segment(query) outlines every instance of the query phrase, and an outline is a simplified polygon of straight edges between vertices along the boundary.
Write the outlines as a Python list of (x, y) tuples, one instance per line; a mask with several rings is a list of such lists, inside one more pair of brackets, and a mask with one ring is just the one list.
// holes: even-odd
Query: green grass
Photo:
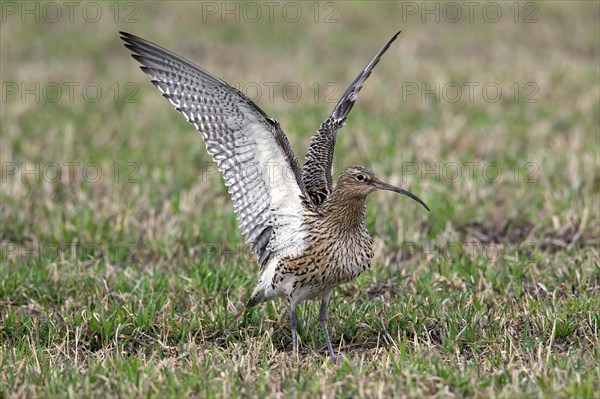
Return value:
[[(359, 2), (338, 3), (337, 23), (322, 23), (329, 10), (322, 2), (317, 24), (308, 3), (302, 6), (305, 18), (293, 24), (276, 13), (274, 23), (221, 22), (217, 15), (204, 21), (200, 3), (138, 4), (136, 24), (123, 22), (128, 2), (120, 4), (119, 24), (105, 2), (99, 21), (39, 22), (9, 14), (0, 26), (2, 90), (0, 223), (0, 397), (213, 397), (237, 395), (260, 397), (559, 397), (598, 398), (600, 382), (600, 244), (599, 39), (598, 3), (537, 2), (536, 23), (513, 23), (512, 3), (501, 3), (505, 18), (492, 25), (481, 18), (454, 24), (407, 16), (401, 5), (388, 2), (369, 7)], [(300, 359), (292, 355), (287, 313), (283, 301), (275, 301), (236, 317), (256, 283), (259, 269), (238, 231), (228, 195), (197, 133), (162, 99), (119, 42), (117, 30), (131, 31), (185, 56), (233, 84), (298, 83), (304, 94), (292, 104), (277, 89), (271, 102), (264, 91), (258, 105), (281, 122), (301, 160), (311, 135), (333, 107), (321, 90), (315, 102), (312, 84), (338, 83), (336, 99), (373, 54), (399, 28), (403, 33), (374, 71), (339, 137), (335, 154), (336, 174), (351, 164), (364, 164), (385, 180), (412, 190), (433, 209), (428, 214), (409, 200), (380, 192), (369, 197), (367, 225), (376, 242), (373, 270), (336, 290), (329, 316), (330, 335), (342, 356), (339, 366), (329, 362), (317, 319), (318, 303), (309, 302), (300, 307)], [(477, 90), (473, 101), (405, 95), (407, 82), (434, 88), (436, 83), (494, 82), (504, 91), (501, 101), (487, 102)], [(103, 92), (97, 102), (87, 101), (80, 89), (52, 103), (51, 82), (99, 85)], [(451, 164), (461, 165), (463, 175), (453, 182), (444, 171)], [(33, 88), (40, 83), (40, 100), (31, 93), (22, 98), (21, 83)], [(535, 103), (525, 102), (528, 81), (536, 84)], [(482, 171), (493, 164), (502, 167), (498, 180)], [(472, 178), (466, 174), (469, 161), (475, 165)], [(57, 164), (64, 174), (53, 179)], [(68, 162), (79, 162), (69, 174)]]

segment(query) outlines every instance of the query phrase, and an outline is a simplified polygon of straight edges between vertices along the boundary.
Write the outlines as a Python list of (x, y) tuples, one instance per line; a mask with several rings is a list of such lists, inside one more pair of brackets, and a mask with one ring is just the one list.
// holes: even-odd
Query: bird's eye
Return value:
[(356, 178), (356, 180), (360, 181), (364, 181), (365, 179), (366, 178), (362, 175), (358, 175), (354, 178)]

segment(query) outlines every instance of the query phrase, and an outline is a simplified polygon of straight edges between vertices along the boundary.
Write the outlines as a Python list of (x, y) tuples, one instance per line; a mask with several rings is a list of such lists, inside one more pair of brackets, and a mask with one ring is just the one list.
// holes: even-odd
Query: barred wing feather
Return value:
[(306, 193), (301, 177), (299, 165), (286, 137), (276, 120), (270, 118), (244, 94), (190, 62), (154, 44), (131, 34), (120, 32), (126, 47), (133, 52), (132, 56), (142, 65), (141, 69), (150, 76), (152, 82), (181, 114), (201, 133), (208, 152), (217, 164), (230, 193), (241, 231), (263, 265), (275, 254), (292, 254), (303, 250), (306, 231), (303, 221), (305, 210), (303, 203)]
[(398, 31), (374, 57), (355, 79), (346, 90), (338, 102), (329, 118), (322, 123), (318, 131), (311, 139), (306, 157), (306, 161), (303, 169), (302, 178), (307, 192), (314, 205), (318, 206), (322, 204), (332, 191), (333, 185), (332, 177), (333, 155), (337, 133), (344, 123), (356, 100), (357, 96), (363, 85), (380, 59), (400, 33)]

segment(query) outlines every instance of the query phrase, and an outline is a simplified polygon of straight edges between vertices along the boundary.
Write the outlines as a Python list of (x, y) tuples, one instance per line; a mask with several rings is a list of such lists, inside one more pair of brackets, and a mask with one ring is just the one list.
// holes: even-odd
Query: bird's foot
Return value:
[(333, 363), (334, 365), (338, 365), (339, 363), (339, 356), (338, 356), (334, 354), (330, 354), (330, 359)]

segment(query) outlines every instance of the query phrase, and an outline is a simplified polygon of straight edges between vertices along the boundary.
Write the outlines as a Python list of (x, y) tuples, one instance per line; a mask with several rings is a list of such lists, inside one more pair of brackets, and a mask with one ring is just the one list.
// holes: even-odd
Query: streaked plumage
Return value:
[(320, 317), (331, 357), (335, 358), (326, 325), (326, 311), (333, 287), (350, 281), (371, 266), (373, 242), (365, 226), (365, 201), (368, 194), (376, 189), (391, 190), (410, 196), (428, 209), (424, 203), (410, 192), (380, 182), (372, 172), (363, 167), (356, 166), (345, 169), (334, 188), (332, 178), (332, 162), (336, 136), (353, 106), (358, 93), (380, 58), (399, 34), (394, 35), (363, 70), (346, 91), (310, 143), (305, 164), (302, 170), (279, 123), (268, 116), (241, 92), (190, 62), (154, 44), (130, 34), (121, 32), (123, 40), (152, 82), (181, 114), (201, 133), (208, 152), (217, 164), (230, 193), (241, 230), (264, 270), (248, 302), (249, 307), (279, 296), (286, 298), (289, 304), (293, 346), (297, 350), (295, 307), (299, 302), (317, 297), (322, 297)]

